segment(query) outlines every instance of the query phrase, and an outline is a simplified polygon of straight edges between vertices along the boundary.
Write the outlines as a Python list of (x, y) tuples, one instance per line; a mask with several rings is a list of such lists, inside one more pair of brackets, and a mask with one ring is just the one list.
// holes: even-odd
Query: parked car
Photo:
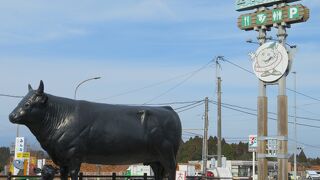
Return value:
[(306, 173), (306, 177), (307, 179), (316, 180), (320, 180), (320, 174), (317, 173), (317, 171), (311, 170), (307, 170)]
[[(295, 180), (294, 178), (294, 174), (290, 172), (289, 174), (288, 172), (288, 179), (291, 180)], [(301, 179), (301, 177), (297, 175), (296, 178), (296, 180), (302, 180)]]

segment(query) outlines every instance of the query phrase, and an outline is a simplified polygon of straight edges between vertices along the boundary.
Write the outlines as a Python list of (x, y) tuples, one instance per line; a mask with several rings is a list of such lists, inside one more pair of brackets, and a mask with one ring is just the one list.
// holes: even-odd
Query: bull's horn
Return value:
[(29, 83), (28, 85), (28, 90), (30, 91), (34, 90), (33, 89)]
[(44, 90), (44, 85), (42, 80), (41, 79), (39, 87), (37, 91), (38, 94), (43, 94)]

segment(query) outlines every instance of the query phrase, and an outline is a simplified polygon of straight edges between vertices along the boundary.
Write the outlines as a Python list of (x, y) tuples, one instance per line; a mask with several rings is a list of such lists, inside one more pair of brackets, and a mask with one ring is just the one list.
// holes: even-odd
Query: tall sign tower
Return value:
[[(292, 61), (292, 57), (289, 50), (286, 45), (286, 39), (288, 35), (286, 29), (291, 27), (291, 24), (304, 22), (308, 20), (309, 16), (309, 9), (301, 4), (290, 4), (299, 0), (236, 0), (236, 11), (252, 11), (252, 12), (240, 15), (238, 19), (238, 27), (242, 30), (249, 31), (254, 30), (258, 32), (258, 41), (260, 46), (256, 51), (250, 54), (253, 64), (253, 70), (259, 80), (259, 95), (257, 100), (258, 114), (257, 132), (258, 138), (257, 158), (258, 160), (258, 180), (263, 180), (268, 179), (268, 168), (267, 157), (276, 157), (278, 161), (278, 180), (288, 180), (288, 174), (288, 110), (286, 90), (286, 77), (289, 73)], [(268, 114), (268, 108), (267, 110), (268, 99), (266, 95), (266, 87), (269, 85), (278, 85), (278, 89), (277, 106), (278, 110), (277, 137), (269, 137), (267, 124)], [(267, 42), (267, 32), (276, 27), (278, 40), (275, 42)]]

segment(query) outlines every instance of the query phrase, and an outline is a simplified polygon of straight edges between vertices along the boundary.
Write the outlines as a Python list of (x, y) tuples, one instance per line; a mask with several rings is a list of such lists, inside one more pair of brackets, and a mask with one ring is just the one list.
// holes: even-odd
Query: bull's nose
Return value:
[(15, 119), (16, 115), (15, 113), (10, 113), (9, 116), (9, 120), (12, 121)]

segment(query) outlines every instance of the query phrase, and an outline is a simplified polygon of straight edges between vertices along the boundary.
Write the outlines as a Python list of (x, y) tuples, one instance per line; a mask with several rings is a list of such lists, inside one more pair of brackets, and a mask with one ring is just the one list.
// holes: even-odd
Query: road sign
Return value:
[(29, 159), (30, 157), (30, 152), (18, 152), (17, 154), (17, 158), (20, 159)]
[(267, 27), (271, 27), (275, 24), (280, 24), (284, 22), (288, 24), (298, 23), (307, 21), (309, 19), (309, 15), (310, 13), (308, 8), (300, 4), (296, 4), (298, 5), (286, 6), (270, 10), (266, 10), (254, 13), (251, 13), (240, 15), (238, 19), (238, 27), (243, 30), (253, 30), (255, 26), (256, 27), (260, 28), (259, 27), (263, 26)]
[(185, 180), (186, 178), (186, 172), (184, 171), (176, 171), (176, 180)]
[(257, 135), (249, 135), (249, 136), (248, 151), (251, 152), (255, 152), (257, 148), (258, 145), (257, 140)]
[(272, 6), (274, 4), (278, 4), (284, 2), (289, 3), (297, 1), (301, 1), (299, 0), (236, 0), (236, 10), (238, 11), (242, 11), (254, 9), (260, 6), (269, 7), (267, 6)]
[[(16, 165), (21, 164), (23, 164), (23, 160), (20, 158), (18, 158), (18, 153), (20, 153), (24, 152), (24, 149), (25, 141), (24, 137), (16, 137), (15, 148), (15, 155), (14, 160), (16, 161)], [(18, 167), (17, 169), (16, 167), (18, 166), (14, 166), (14, 168), (13, 175), (17, 175), (19, 171)]]
[(266, 152), (267, 150), (267, 157), (277, 157), (278, 151), (278, 142), (276, 138), (268, 138), (267, 143)]

